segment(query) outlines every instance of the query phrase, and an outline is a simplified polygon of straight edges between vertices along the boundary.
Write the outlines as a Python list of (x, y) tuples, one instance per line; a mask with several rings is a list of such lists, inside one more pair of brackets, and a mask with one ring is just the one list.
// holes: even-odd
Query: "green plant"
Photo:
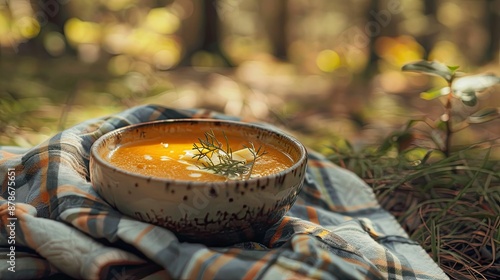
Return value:
[(458, 99), (466, 106), (473, 107), (477, 105), (477, 93), (481, 92), (500, 82), (500, 78), (492, 74), (484, 74), (465, 76), (462, 72), (458, 72), (459, 66), (447, 66), (441, 63), (434, 61), (419, 61), (407, 64), (402, 67), (402, 71), (412, 71), (440, 77), (447, 81), (447, 87), (433, 89), (429, 91), (421, 93), (421, 99), (430, 100), (446, 96), (446, 100), (444, 106), (445, 112), (437, 122), (433, 124), (425, 122), (434, 129), (444, 131), (444, 135), (443, 139), (434, 139), (440, 149), (446, 156), (450, 156), (451, 140), (453, 133), (463, 129), (473, 123), (480, 123), (492, 120), (496, 118), (500, 115), (500, 108), (483, 108), (477, 111), (464, 120), (457, 123), (452, 122), (457, 119), (452, 115), (453, 111), (453, 98)]

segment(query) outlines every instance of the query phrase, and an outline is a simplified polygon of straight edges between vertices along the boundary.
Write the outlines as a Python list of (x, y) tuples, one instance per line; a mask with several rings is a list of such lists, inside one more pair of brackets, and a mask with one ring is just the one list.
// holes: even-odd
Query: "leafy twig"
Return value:
[[(472, 75), (463, 77), (457, 72), (458, 66), (447, 66), (441, 63), (434, 61), (419, 61), (407, 64), (402, 67), (402, 71), (412, 71), (440, 77), (447, 81), (447, 87), (435, 89), (421, 93), (421, 97), (426, 100), (430, 100), (444, 96), (448, 96), (445, 103), (445, 111), (440, 120), (444, 125), (443, 129), (445, 133), (444, 140), (444, 146), (440, 148), (446, 157), (450, 156), (451, 142), (452, 135), (458, 130), (454, 130), (452, 126), (452, 99), (457, 98), (466, 106), (472, 107), (477, 105), (477, 93), (485, 90), (499, 83), (500, 83), (500, 78), (492, 74), (488, 74)], [(494, 119), (500, 116), (500, 108), (485, 108), (470, 116), (468, 120), (468, 124), (486, 122)], [(458, 128), (466, 126), (463, 125)]]
[(243, 179), (249, 179), (251, 175), (256, 160), (268, 152), (262, 150), (262, 145), (256, 150), (252, 142), (250, 143), (251, 147), (244, 146), (251, 154), (253, 158), (248, 165), (246, 161), (233, 158), (233, 151), (230, 146), (229, 141), (225, 133), (222, 131), (225, 141), (225, 149), (222, 147), (224, 146), (217, 138), (212, 129), (208, 132), (205, 132), (205, 139), (199, 138), (199, 143), (193, 143), (193, 150), (198, 151), (192, 158), (202, 162), (203, 169), (209, 170), (216, 174), (224, 176), (230, 179), (236, 178)]

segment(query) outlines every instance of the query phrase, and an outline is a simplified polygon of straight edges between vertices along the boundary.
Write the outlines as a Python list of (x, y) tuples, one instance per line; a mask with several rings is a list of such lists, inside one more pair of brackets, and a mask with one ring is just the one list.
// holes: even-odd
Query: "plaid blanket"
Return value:
[(410, 240), (394, 218), (380, 207), (370, 188), (354, 174), (335, 165), (313, 151), (309, 151), (309, 160), (305, 184), (296, 203), (284, 218), (268, 230), (264, 238), (258, 242), (249, 242), (222, 248), (215, 248), (193, 243), (182, 243), (168, 230), (124, 216), (105, 202), (91, 187), (88, 172), (90, 147), (95, 140), (107, 132), (127, 125), (154, 120), (180, 118), (205, 118), (238, 119), (202, 109), (177, 110), (150, 105), (133, 108), (112, 116), (87, 121), (60, 133), (41, 144), (28, 150), (0, 146), (0, 279), (72, 278), (83, 279), (448, 279), (421, 247)]

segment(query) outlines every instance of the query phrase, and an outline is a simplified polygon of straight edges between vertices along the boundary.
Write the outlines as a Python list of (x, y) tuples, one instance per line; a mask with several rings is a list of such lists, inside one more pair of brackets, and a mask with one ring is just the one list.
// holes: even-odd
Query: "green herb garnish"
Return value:
[(205, 133), (205, 139), (199, 138), (198, 137), (199, 143), (193, 143), (193, 149), (197, 152), (192, 158), (200, 161), (204, 169), (209, 170), (216, 174), (225, 176), (229, 179), (249, 179), (251, 175), (256, 160), (268, 152), (263, 151), (261, 145), (256, 150), (252, 142), (250, 143), (251, 147), (243, 146), (252, 154), (252, 159), (247, 161), (234, 158), (233, 151), (229, 144), (229, 140), (224, 132), (222, 132), (225, 140), (225, 147), (217, 138), (212, 129), (211, 131)]

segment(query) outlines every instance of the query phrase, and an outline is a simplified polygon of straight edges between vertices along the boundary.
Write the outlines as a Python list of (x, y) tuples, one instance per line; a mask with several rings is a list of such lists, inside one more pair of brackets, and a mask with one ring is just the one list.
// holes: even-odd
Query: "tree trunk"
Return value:
[(222, 49), (220, 44), (221, 40), (221, 27), (219, 17), (217, 11), (217, 0), (204, 0), (196, 2), (203, 7), (200, 7), (202, 11), (200, 15), (199, 23), (200, 29), (197, 31), (202, 33), (198, 36), (201, 37), (201, 43), (195, 47), (187, 50), (187, 53), (180, 65), (191, 65), (191, 59), (192, 55), (199, 51), (205, 51), (219, 57), (224, 64), (220, 66), (234, 66)]
[(277, 58), (283, 60), (287, 60), (288, 57), (287, 52), (288, 41), (287, 38), (288, 4), (288, 0), (280, 0), (270, 1), (264, 0), (260, 2), (260, 7), (261, 13), (264, 18), (264, 29), (267, 37), (273, 48), (272, 54)]
[[(377, 68), (377, 63), (379, 58), (375, 51), (375, 43), (376, 39), (380, 36), (382, 31), (382, 26), (378, 25), (373, 13), (379, 11), (380, 1), (378, 0), (372, 0), (370, 5), (368, 5), (368, 9), (366, 12), (366, 23), (364, 26), (363, 30), (369, 39), (369, 46), (368, 44), (369, 52), (369, 56), (368, 63), (363, 73), (363, 76), (368, 79), (371, 79), (375, 73)], [(376, 29), (377, 25), (380, 28), (378, 30)], [(367, 30), (370, 31), (370, 34), (367, 33)]]
[(500, 21), (498, 13), (494, 12), (500, 8), (500, 3), (495, 0), (487, 0), (485, 5), (486, 13), (487, 17), (485, 21), (485, 27), (489, 32), (489, 44), (484, 54), (484, 57), (482, 63), (487, 63), (492, 61), (496, 57), (497, 53), (500, 48)]
[[(422, 59), (428, 59), (429, 54), (431, 51), (434, 45), (435, 37), (436, 32), (429, 32), (431, 33), (427, 33), (419, 40), (425, 51), (424, 58)], [(431, 23), (432, 24), (436, 23), (437, 25), (436, 15), (437, 11), (437, 7), (439, 3), (439, 1), (435, 0), (424, 0), (425, 10), (424, 8), (424, 13), (428, 18), (432, 18)]]

